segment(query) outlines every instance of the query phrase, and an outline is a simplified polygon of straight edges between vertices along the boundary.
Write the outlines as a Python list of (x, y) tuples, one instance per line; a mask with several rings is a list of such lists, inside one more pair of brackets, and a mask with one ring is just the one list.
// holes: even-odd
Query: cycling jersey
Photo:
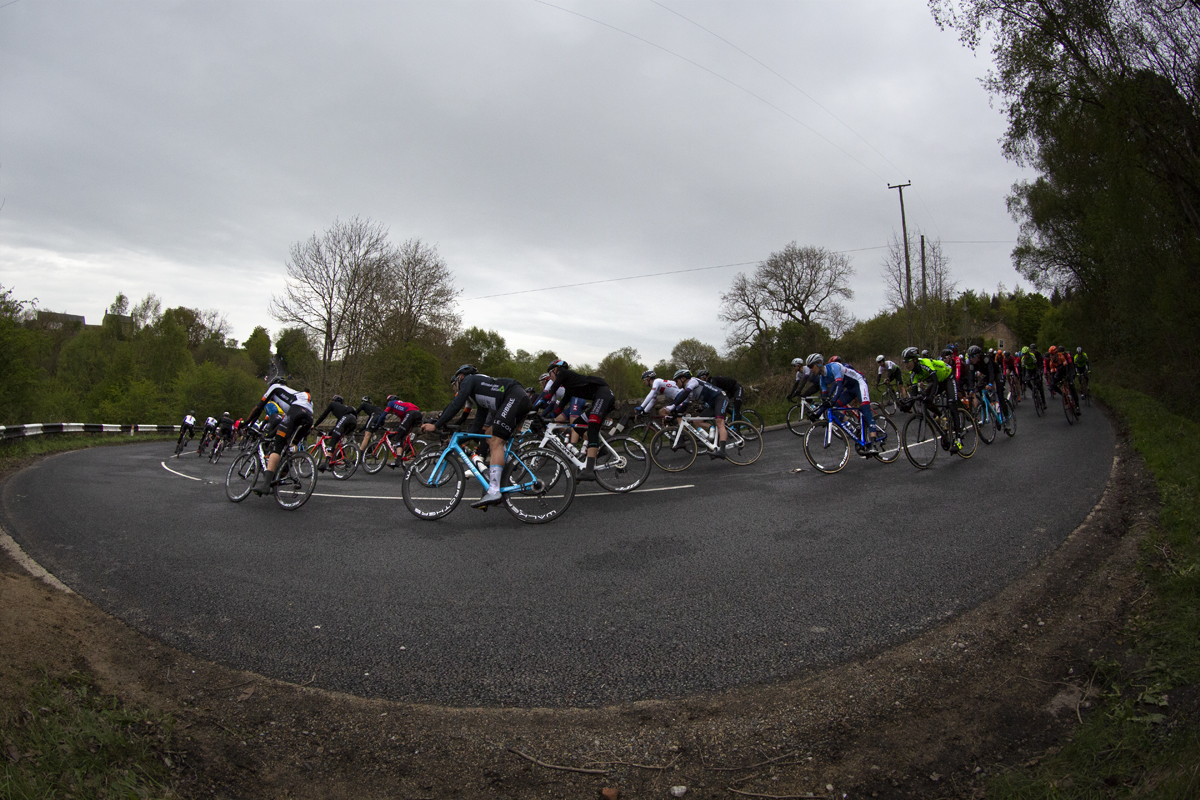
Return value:
[(902, 378), (901, 368), (896, 364), (890, 360), (886, 360), (880, 364), (877, 373), (876, 387), (878, 386), (881, 380), (895, 381), (899, 382)]
[(194, 429), (196, 422), (196, 418), (189, 414), (190, 415), (185, 415), (182, 427), (190, 429)]
[[(819, 384), (815, 373), (809, 367), (805, 366), (797, 371), (793, 385), (786, 397), (790, 400), (797, 394), (804, 396), (819, 391)], [(810, 385), (812, 390), (807, 390)]]
[(356, 410), (343, 402), (331, 401), (319, 418), (317, 418), (313, 424), (314, 427), (319, 426), (327, 417), (332, 416), (337, 420), (336, 429), (345, 432), (347, 427), (352, 427), (352, 422), (342, 422), (348, 418), (353, 419), (355, 425), (357, 420), (356, 415)]
[(217, 423), (219, 429), (222, 435), (227, 437), (232, 435), (234, 428), (234, 422), (232, 418), (224, 415)]
[(308, 392), (293, 389), (283, 384), (276, 383), (269, 386), (266, 392), (252, 413), (247, 419), (247, 422), (253, 422), (268, 404), (274, 402), (285, 415), (294, 405), (306, 411), (310, 416), (313, 412), (311, 396)]
[(528, 395), (518, 381), (508, 378), (494, 378), (479, 373), (466, 376), (461, 380), (457, 394), (447, 406), (434, 424), (437, 428), (444, 426), (470, 401), (480, 410), (473, 429), (478, 433), (488, 424), (493, 424), (494, 435), (506, 439), (510, 437), (517, 421), (518, 412), (529, 407)]
[(869, 403), (869, 396), (866, 382), (863, 376), (856, 370), (839, 362), (831, 362), (826, 364), (816, 372), (819, 380), (822, 393), (833, 402), (837, 402), (844, 389), (847, 381), (853, 382), (859, 393), (858, 399)]
[(943, 361), (926, 358), (921, 358), (916, 360), (914, 367), (910, 375), (911, 383), (916, 384), (922, 381), (933, 380), (940, 382), (945, 380), (953, 375), (953, 369)]
[(420, 412), (419, 407), (412, 403), (396, 399), (389, 403), (386, 408), (384, 413), (394, 415), (402, 419), (408, 414), (412, 412)]
[(659, 378), (655, 378), (652, 383), (649, 391), (646, 397), (640, 405), (642, 412), (648, 412), (652, 409), (655, 402), (660, 396), (665, 396), (668, 401), (673, 400), (678, 394), (680, 389), (673, 381)]
[(716, 387), (693, 376), (677, 393), (668, 409), (673, 410), (677, 409), (682, 410), (686, 408), (686, 404), (690, 398), (697, 400), (705, 405), (718, 411), (717, 416), (723, 416), (725, 406), (727, 406), (728, 400), (722, 391)]
[(217, 424), (217, 420), (211, 416), (205, 419), (204, 429), (206, 432), (215, 431)]

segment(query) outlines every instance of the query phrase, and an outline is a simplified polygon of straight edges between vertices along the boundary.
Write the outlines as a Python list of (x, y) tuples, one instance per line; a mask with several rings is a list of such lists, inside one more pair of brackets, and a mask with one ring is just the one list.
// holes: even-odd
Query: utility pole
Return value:
[(903, 188), (910, 186), (912, 181), (899, 185), (888, 185), (889, 190), (894, 188), (899, 190), (900, 205), (902, 220), (902, 234), (904, 238), (905, 269), (906, 287), (906, 299), (907, 331), (909, 343), (913, 340), (911, 266), (903, 199)]

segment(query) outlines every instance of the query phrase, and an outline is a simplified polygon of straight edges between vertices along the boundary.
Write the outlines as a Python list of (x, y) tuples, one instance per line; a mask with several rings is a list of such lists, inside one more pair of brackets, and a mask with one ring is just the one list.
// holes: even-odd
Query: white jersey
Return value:
[(897, 368), (897, 365), (893, 362), (889, 360), (885, 360), (879, 367), (878, 372), (881, 376)]
[(273, 401), (278, 405), (282, 413), (286, 413), (293, 404), (306, 410), (311, 414), (313, 410), (311, 396), (306, 392), (295, 390), (283, 384), (276, 383), (269, 386), (262, 399), (263, 404)]
[(195, 417), (189, 414), (190, 415), (185, 415), (184, 422), (184, 426), (194, 427), (196, 423)]
[(869, 392), (866, 380), (862, 374), (847, 365), (843, 364), (843, 369), (846, 379), (852, 379), (856, 381), (860, 387), (861, 401), (870, 403)]
[(649, 412), (652, 408), (656, 400), (661, 396), (665, 395), (667, 400), (673, 400), (680, 390), (673, 381), (659, 378), (653, 380), (650, 391), (640, 406), (643, 412)]
[(205, 424), (205, 428), (215, 428), (217, 424), (217, 420), (211, 416), (206, 419)]

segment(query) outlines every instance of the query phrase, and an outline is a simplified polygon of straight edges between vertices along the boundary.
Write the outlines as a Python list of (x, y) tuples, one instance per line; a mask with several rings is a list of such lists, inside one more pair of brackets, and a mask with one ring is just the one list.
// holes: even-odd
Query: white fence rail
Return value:
[(173, 433), (180, 430), (180, 426), (168, 425), (135, 424), (131, 425), (88, 423), (46, 423), (5, 426), (0, 426), (0, 440), (7, 441), (48, 434), (79, 433), (115, 433), (133, 435), (140, 433), (159, 434)]

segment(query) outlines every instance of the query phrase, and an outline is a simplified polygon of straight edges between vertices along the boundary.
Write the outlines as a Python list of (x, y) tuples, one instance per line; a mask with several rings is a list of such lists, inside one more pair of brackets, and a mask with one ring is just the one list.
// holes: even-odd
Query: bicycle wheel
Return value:
[(508, 458), (501, 476), (501, 488), (520, 487), (503, 493), (504, 504), (511, 514), (523, 523), (534, 524), (549, 522), (563, 514), (573, 501), (577, 484), (573, 478), (567, 462), (562, 456), (549, 450), (536, 449)]
[(280, 463), (274, 494), (277, 504), (286, 509), (295, 509), (305, 504), (311, 496), (317, 482), (316, 469), (311, 456), (303, 450), (285, 453)]
[(226, 477), (225, 485), (227, 497), (233, 502), (239, 502), (245, 499), (253, 489), (258, 477), (259, 467), (255, 452), (241, 453), (232, 463)]
[(995, 439), (996, 431), (996, 427), (993, 423), (994, 417), (989, 402), (981, 402), (974, 415), (980, 433), (980, 437), (986, 444), (990, 445)]
[[(686, 429), (682, 430), (673, 427), (658, 431), (651, 440), (648, 450), (653, 461), (659, 468), (669, 472), (680, 472), (690, 467), (695, 460), (698, 444), (693, 434)], [(678, 434), (678, 444), (675, 443)]]
[(649, 445), (654, 435), (659, 429), (657, 426), (643, 422), (632, 426), (626, 435), (631, 439), (638, 441), (648, 453)]
[(895, 414), (898, 410), (898, 397), (894, 389), (893, 390), (890, 386), (884, 390), (882, 406), (885, 413), (890, 416)]
[(355, 447), (346, 448), (339, 446), (334, 450), (329, 466), (334, 478), (340, 480), (348, 480), (358, 468), (358, 451)]
[(363, 453), (361, 460), (364, 471), (368, 474), (376, 474), (381, 470), (391, 457), (391, 453), (384, 440), (382, 438), (369, 444), (367, 450)]
[(973, 416), (960, 408), (955, 410), (962, 431), (960, 441), (960, 447), (956, 449), (952, 448), (951, 452), (965, 459), (969, 458), (975, 453), (980, 437), (980, 430)]
[(1065, 387), (1062, 392), (1062, 400), (1064, 413), (1069, 425), (1073, 425), (1076, 420), (1068, 394), (1068, 391)]
[(743, 409), (739, 414), (739, 420), (745, 421), (749, 423), (761, 434), (764, 429), (764, 423), (760, 414), (756, 411), (752, 409)]
[(804, 451), (807, 459), (814, 468), (823, 473), (832, 474), (841, 470), (848, 462), (850, 450), (849, 439), (839, 426), (823, 421), (818, 424), (810, 425), (804, 436)]
[(942, 432), (923, 413), (912, 416), (906, 421), (901, 433), (901, 446), (908, 460), (919, 469), (928, 469), (933, 463), (941, 446)]
[(1089, 379), (1085, 377), (1080, 377), (1079, 391), (1081, 402), (1090, 407), (1090, 394)]
[(805, 404), (796, 404), (789, 409), (786, 421), (787, 427), (793, 434), (803, 437), (812, 426), (811, 422), (806, 415), (807, 408)]
[(763, 449), (763, 439), (761, 433), (750, 422), (739, 420), (729, 425), (727, 443), (725, 452), (727, 461), (739, 466), (745, 466), (755, 462), (761, 456)]
[(882, 463), (894, 463), (900, 455), (901, 445), (899, 431), (888, 416), (876, 417), (877, 436), (875, 441), (879, 451), (874, 457)]
[(1016, 427), (1015, 408), (1010, 407), (1008, 415), (1005, 418), (1002, 424), (1003, 430), (1008, 437), (1014, 436), (1016, 432)]
[(605, 444), (601, 445), (595, 466), (595, 473), (600, 486), (608, 491), (619, 493), (629, 492), (643, 484), (650, 473), (651, 464), (646, 448), (642, 443), (627, 436), (615, 436), (607, 439)]
[(1044, 398), (1039, 390), (1035, 387), (1031, 392), (1033, 396), (1035, 408), (1035, 412), (1038, 417), (1044, 416), (1046, 412), (1046, 404)]
[(413, 461), (405, 472), (402, 487), (403, 500), (409, 511), (419, 518), (429, 520), (439, 519), (454, 510), (465, 492), (464, 472), (457, 453), (447, 453), (445, 459), (441, 460), (442, 450), (422, 454)]

